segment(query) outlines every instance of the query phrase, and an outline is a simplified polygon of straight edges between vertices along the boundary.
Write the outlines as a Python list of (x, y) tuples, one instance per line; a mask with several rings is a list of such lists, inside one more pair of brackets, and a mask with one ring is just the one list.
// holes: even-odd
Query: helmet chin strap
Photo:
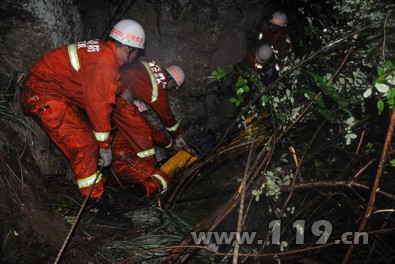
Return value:
[(131, 47), (129, 45), (128, 47), (129, 49), (127, 57), (127, 61), (129, 62), (131, 53), (135, 50)]

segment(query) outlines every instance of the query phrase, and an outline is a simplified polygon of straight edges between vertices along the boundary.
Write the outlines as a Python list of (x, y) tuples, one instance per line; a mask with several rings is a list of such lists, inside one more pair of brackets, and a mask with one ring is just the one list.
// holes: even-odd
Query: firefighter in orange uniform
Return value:
[[(88, 196), (90, 190), (96, 179), (95, 185), (91, 195), (90, 204), (97, 219), (110, 225), (123, 226), (130, 226), (130, 221), (109, 206), (107, 201), (103, 197), (105, 178), (98, 169), (98, 165), (102, 167), (110, 165), (112, 158), (112, 154), (110, 146), (112, 139), (110, 135), (112, 106), (116, 100), (116, 96), (120, 91), (120, 76), (118, 72), (120, 66), (135, 59), (139, 50), (144, 49), (145, 39), (145, 33), (140, 24), (133, 20), (126, 19), (117, 23), (112, 30), (108, 41), (94, 40), (80, 42), (60, 47), (46, 54), (33, 65), (24, 84), (24, 95), (28, 110), (36, 122), (45, 130), (52, 140), (66, 156), (77, 179), (78, 186), (82, 196)], [(86, 111), (86, 118), (84, 118), (80, 109)]]
[(292, 48), (292, 44), (289, 35), (285, 32), (288, 25), (288, 19), (286, 13), (279, 11), (277, 11), (272, 14), (271, 18), (262, 22), (256, 36), (256, 39), (253, 41), (259, 43), (253, 46), (259, 46), (263, 44), (271, 45), (273, 52), (274, 58), (276, 59), (277, 63), (276, 67), (278, 71), (283, 68), (284, 63), (284, 59), (289, 52), (290, 52)]
[(245, 58), (236, 66), (244, 70), (250, 69), (258, 74), (261, 81), (266, 85), (268, 85), (277, 78), (278, 78), (278, 74), (275, 68), (275, 62), (276, 61), (272, 60), (273, 51), (270, 45), (264, 44), (256, 48), (250, 48), (247, 52)]
[[(152, 194), (165, 191), (169, 182), (168, 177), (164, 172), (160, 171), (158, 164), (155, 158), (155, 153), (154, 144), (162, 146), (169, 150), (183, 148), (187, 146), (178, 123), (171, 110), (169, 104), (167, 91), (182, 86), (185, 78), (183, 70), (179, 67), (174, 65), (170, 66), (163, 70), (153, 61), (140, 61), (121, 69), (121, 74), (126, 90), (118, 100), (113, 115), (113, 119), (117, 129), (113, 147), (114, 159), (112, 166), (113, 171), (119, 181), (123, 184), (127, 184), (139, 183), (144, 185), (147, 197), (151, 197)], [(154, 110), (166, 128), (174, 138), (174, 141), (159, 131), (145, 120), (134, 103), (136, 100), (140, 103), (146, 103)]]

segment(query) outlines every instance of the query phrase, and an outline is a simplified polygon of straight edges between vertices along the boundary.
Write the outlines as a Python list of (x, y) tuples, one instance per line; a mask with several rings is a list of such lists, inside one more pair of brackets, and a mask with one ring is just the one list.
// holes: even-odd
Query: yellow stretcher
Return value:
[(197, 160), (197, 158), (194, 153), (191, 149), (184, 149), (186, 150), (181, 150), (179, 151), (175, 154), (160, 167), (160, 170), (170, 176), (176, 170), (187, 166), (191, 164), (195, 161)]
[[(244, 130), (231, 140), (226, 147), (239, 144), (239, 143), (244, 141), (246, 137), (254, 135), (257, 140), (262, 140), (266, 137), (266, 133), (269, 127), (270, 126), (262, 124), (270, 115), (266, 111), (262, 110), (258, 115), (251, 116), (247, 118), (243, 122), (248, 129)], [(197, 160), (197, 156), (192, 149), (188, 148), (189, 149), (181, 150), (179, 151), (163, 164), (159, 169), (164, 172), (171, 177), (171, 175), (175, 170), (186, 167), (190, 165)], [(258, 133), (258, 135), (255, 134)]]

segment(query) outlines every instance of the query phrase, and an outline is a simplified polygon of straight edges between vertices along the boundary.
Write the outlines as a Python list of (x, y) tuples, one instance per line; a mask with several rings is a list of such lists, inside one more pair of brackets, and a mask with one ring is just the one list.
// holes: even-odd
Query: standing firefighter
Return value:
[[(121, 70), (122, 79), (126, 86), (126, 90), (118, 100), (114, 112), (113, 119), (118, 131), (117, 135), (114, 141), (113, 151), (116, 158), (113, 163), (112, 168), (118, 180), (123, 184), (140, 183), (144, 185), (146, 193), (148, 197), (155, 193), (161, 192), (167, 189), (168, 181), (168, 177), (164, 172), (160, 171), (155, 156), (154, 144), (163, 146), (169, 150), (176, 148), (183, 148), (187, 146), (186, 142), (181, 135), (181, 129), (170, 108), (168, 98), (167, 90), (182, 86), (185, 77), (183, 70), (177, 66), (168, 66), (164, 72), (154, 61), (139, 61)], [(146, 121), (132, 102), (134, 100), (138, 100), (149, 105), (157, 114), (166, 128), (174, 138), (175, 142), (167, 137)]]
[[(120, 76), (118, 72), (120, 66), (135, 59), (139, 50), (144, 49), (145, 33), (140, 24), (133, 20), (126, 19), (117, 23), (110, 33), (108, 41), (94, 40), (80, 42), (57, 48), (46, 54), (33, 65), (27, 79), (24, 83), (25, 88), (24, 95), (26, 99), (27, 108), (33, 118), (47, 133), (68, 159), (76, 178), (81, 195), (86, 197), (97, 178), (90, 200), (91, 211), (95, 213), (96, 219), (109, 225), (124, 226), (129, 226), (131, 222), (109, 206), (107, 201), (103, 197), (105, 178), (98, 169), (98, 166), (109, 166), (113, 157), (110, 146), (112, 139), (110, 135), (112, 107), (120, 90), (119, 85)], [(81, 109), (86, 110), (86, 119), (83, 115)]]

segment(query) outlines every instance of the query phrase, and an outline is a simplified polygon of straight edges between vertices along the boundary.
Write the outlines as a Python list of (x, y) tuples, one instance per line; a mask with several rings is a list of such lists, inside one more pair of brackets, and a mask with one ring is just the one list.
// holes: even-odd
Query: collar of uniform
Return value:
[(106, 41), (106, 44), (110, 47), (114, 54), (117, 59), (117, 62), (118, 66), (121, 66), (125, 63), (122, 60), (118, 59), (117, 53), (116, 50), (116, 44), (114, 42), (110, 41)]

